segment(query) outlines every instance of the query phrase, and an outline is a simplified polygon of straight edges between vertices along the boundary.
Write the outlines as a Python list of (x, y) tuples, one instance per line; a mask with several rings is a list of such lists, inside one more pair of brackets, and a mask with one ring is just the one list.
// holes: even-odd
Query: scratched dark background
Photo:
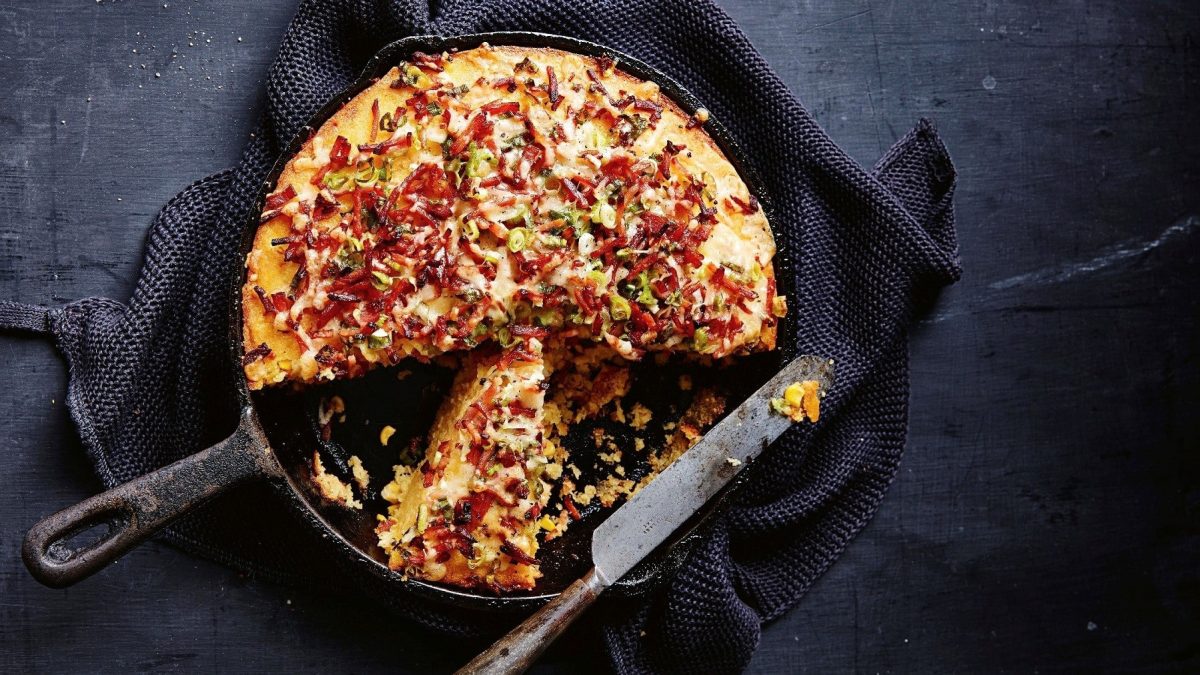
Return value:
[[(958, 211), (965, 278), (943, 296), (912, 333), (912, 423), (903, 468), (876, 518), (795, 610), (766, 627), (752, 672), (1200, 670), (1200, 265), (1200, 137), (1198, 107), (1200, 2), (1021, 2), (724, 0), (728, 10), (836, 141), (868, 165), (921, 116), (934, 117), (960, 169)], [(0, 5), (0, 297), (53, 305), (92, 294), (127, 299), (140, 264), (145, 229), (156, 210), (184, 184), (234, 163), (261, 100), (260, 84), (294, 2), (59, 0)], [(6, 417), (0, 444), (0, 671), (444, 671), (464, 662), (472, 650), (379, 615), (358, 600), (277, 589), (154, 543), (140, 548), (112, 569), (68, 591), (42, 589), (25, 573), (18, 556), (23, 531), (39, 518), (99, 490), (62, 404), (65, 370), (48, 343), (12, 337), (1, 339), (0, 406)], [(576, 638), (555, 650), (538, 670), (576, 670), (601, 664), (597, 645)]]

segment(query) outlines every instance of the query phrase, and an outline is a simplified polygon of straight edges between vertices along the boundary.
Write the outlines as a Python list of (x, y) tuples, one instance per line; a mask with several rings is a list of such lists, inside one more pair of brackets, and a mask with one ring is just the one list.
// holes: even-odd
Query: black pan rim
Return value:
[[(705, 107), (697, 97), (672, 78), (640, 60), (612, 48), (578, 38), (541, 32), (509, 31), (446, 36), (426, 35), (403, 37), (384, 46), (370, 58), (354, 82), (320, 107), (282, 150), (266, 177), (243, 232), (239, 255), (240, 272), (231, 290), (230, 351), (239, 406), (251, 411), (255, 424), (261, 426), (241, 365), (243, 351), (242, 288), (245, 281), (244, 260), (252, 248), (262, 205), (288, 162), (319, 127), (355, 96), (369, 87), (399, 62), (416, 51), (437, 52), (471, 49), (485, 44), (556, 49), (589, 56), (605, 56), (616, 59), (619, 69), (639, 79), (655, 82), (663, 93), (689, 115)], [(273, 451), (283, 477), (270, 479), (273, 486), (289, 500), (304, 522), (317, 534), (334, 541), (342, 562), (415, 598), (472, 610), (517, 612), (533, 610), (558, 594), (495, 595), (469, 591), (404, 577), (368, 555), (348, 539), (304, 498)], [(689, 552), (724, 511), (729, 495), (746, 482), (749, 471), (744, 471), (716, 498), (708, 504), (687, 529), (675, 535), (608, 591), (605, 595), (640, 596), (659, 586), (681, 565)], [(703, 127), (760, 203), (773, 231), (774, 205), (752, 164), (746, 161), (737, 143), (717, 118), (711, 116)]]

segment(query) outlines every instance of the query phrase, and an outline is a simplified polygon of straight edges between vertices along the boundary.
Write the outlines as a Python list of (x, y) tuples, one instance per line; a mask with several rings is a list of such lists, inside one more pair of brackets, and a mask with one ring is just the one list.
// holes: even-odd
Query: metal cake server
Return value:
[(791, 419), (772, 411), (770, 403), (793, 381), (818, 380), (821, 394), (832, 384), (833, 360), (804, 355), (793, 360), (721, 421), (697, 443), (595, 529), (592, 536), (593, 569), (501, 639), (457, 672), (461, 675), (481, 673), (522, 673), (607, 588), (617, 581), (698, 511), (750, 462), (793, 424)]

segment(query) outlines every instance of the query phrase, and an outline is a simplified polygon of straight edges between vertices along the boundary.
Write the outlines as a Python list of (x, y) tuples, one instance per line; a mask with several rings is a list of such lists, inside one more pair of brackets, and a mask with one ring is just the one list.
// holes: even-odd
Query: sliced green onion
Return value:
[(615, 228), (616, 213), (615, 208), (603, 200), (598, 200), (593, 206), (589, 214), (593, 223), (598, 223), (609, 229)]
[(631, 308), (629, 302), (624, 298), (616, 294), (609, 294), (609, 302), (610, 314), (613, 320), (618, 321), (624, 321), (629, 319), (631, 315)]
[(469, 147), (469, 158), (466, 167), (467, 176), (473, 178), (480, 177), (491, 171), (490, 163), (496, 160), (494, 155), (487, 150), (477, 147), (473, 142)]
[(707, 348), (709, 339), (707, 328), (700, 328), (696, 329), (693, 339), (695, 347), (698, 351), (703, 352)]
[(655, 300), (650, 287), (648, 273), (644, 271), (638, 275), (638, 283), (640, 290), (637, 299), (639, 303), (645, 306), (649, 306), (654, 304)]
[(376, 270), (371, 272), (373, 277), (372, 284), (376, 289), (382, 292), (387, 290), (391, 287), (392, 281), (391, 277), (380, 271)]
[(552, 219), (562, 219), (578, 233), (587, 230), (587, 221), (582, 219), (582, 212), (573, 205), (564, 209), (558, 210), (552, 210), (548, 213)]
[(353, 248), (345, 245), (339, 252), (335, 258), (335, 262), (343, 271), (356, 270), (364, 266), (364, 256), (361, 250), (353, 250)]
[(512, 211), (510, 215), (502, 219), (501, 222), (510, 227), (532, 227), (532, 216), (528, 206), (524, 204), (520, 204), (516, 209)]
[(508, 232), (507, 246), (509, 250), (515, 253), (524, 249), (528, 241), (529, 235), (528, 231), (524, 228), (514, 228)]
[(359, 185), (368, 185), (372, 183), (376, 180), (376, 168), (369, 162), (357, 170), (355, 177), (355, 182)]
[(461, 235), (471, 241), (478, 239), (480, 232), (478, 225), (473, 219), (469, 219), (462, 222), (461, 227)]
[(390, 332), (382, 328), (375, 331), (368, 336), (368, 347), (375, 349), (381, 349), (390, 345), (392, 340)]
[(548, 248), (564, 248), (567, 244), (566, 239), (560, 236), (546, 234), (538, 235), (542, 245)]

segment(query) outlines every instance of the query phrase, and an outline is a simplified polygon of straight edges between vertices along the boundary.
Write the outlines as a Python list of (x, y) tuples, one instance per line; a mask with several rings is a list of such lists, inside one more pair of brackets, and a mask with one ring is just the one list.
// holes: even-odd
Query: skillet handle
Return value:
[(594, 567), (582, 578), (576, 581), (552, 600), (481, 654), (457, 671), (455, 675), (491, 675), (501, 673), (508, 675), (518, 675), (529, 669), (546, 648), (565, 631), (567, 627), (591, 605), (606, 586)]
[[(247, 407), (242, 412), (238, 427), (231, 436), (207, 449), (109, 490), (45, 518), (30, 529), (24, 541), (22, 555), (26, 566), (34, 578), (46, 586), (60, 588), (72, 585), (105, 567), (194, 507), (236, 485), (253, 478), (279, 472), (256, 419)], [(95, 526), (107, 526), (98, 539), (77, 547), (69, 540)]]

